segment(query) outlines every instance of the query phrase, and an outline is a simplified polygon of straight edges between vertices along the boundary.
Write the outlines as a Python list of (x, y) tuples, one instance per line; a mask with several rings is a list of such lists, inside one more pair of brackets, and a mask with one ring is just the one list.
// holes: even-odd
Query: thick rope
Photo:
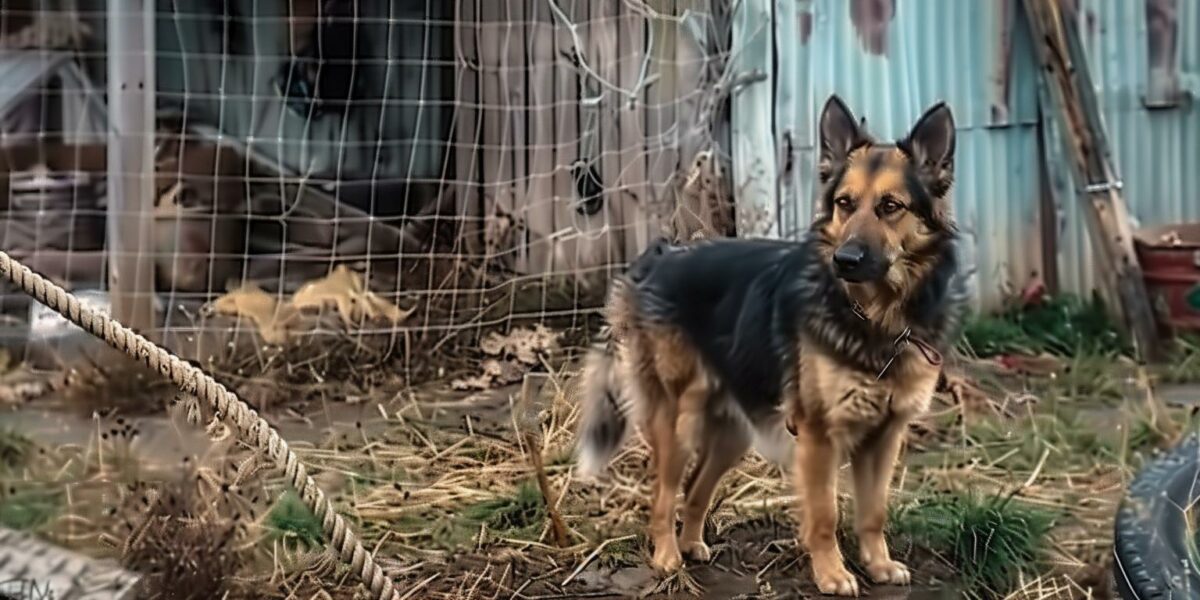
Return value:
[(362, 581), (377, 600), (397, 600), (399, 596), (390, 579), (364, 548), (323, 492), (306, 472), (305, 467), (274, 428), (241, 399), (207, 374), (114, 320), (81, 305), (77, 298), (4, 253), (0, 251), (0, 274), (37, 301), (56, 311), (71, 322), (168, 378), (186, 393), (194, 395), (211, 406), (215, 414), (234, 429), (241, 440), (266, 454), (284, 473), (305, 504), (321, 521), (328, 544)]

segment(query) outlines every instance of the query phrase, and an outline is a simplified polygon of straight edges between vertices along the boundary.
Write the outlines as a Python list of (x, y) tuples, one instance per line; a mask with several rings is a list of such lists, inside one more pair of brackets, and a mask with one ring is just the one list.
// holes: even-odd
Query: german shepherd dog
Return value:
[[(906, 137), (892, 144), (876, 143), (836, 95), (828, 100), (820, 117), (819, 177), (823, 185), (820, 214), (800, 241), (726, 240), (680, 245), (657, 241), (615, 280), (607, 306), (608, 340), (590, 353), (583, 377), (583, 417), (579, 434), (580, 474), (590, 478), (600, 473), (622, 445), (631, 421), (639, 424), (650, 445), (656, 477), (649, 527), (655, 568), (668, 572), (681, 567), (683, 554), (700, 561), (710, 557), (703, 533), (706, 513), (720, 479), (752, 447), (782, 463), (790, 450), (801, 513), (800, 539), (809, 552), (816, 585), (823, 594), (858, 595), (859, 583), (846, 567), (838, 544), (837, 475), (844, 456), (851, 460), (861, 561), (873, 583), (909, 584), (909, 568), (891, 558), (884, 536), (889, 486), (909, 422), (926, 411), (941, 375), (941, 356), (955, 334), (965, 297), (947, 195), (952, 184), (955, 128), (951, 110), (942, 102), (926, 110)], [(685, 487), (682, 531), (675, 535), (676, 499), (686, 462), (694, 454), (698, 462)]]

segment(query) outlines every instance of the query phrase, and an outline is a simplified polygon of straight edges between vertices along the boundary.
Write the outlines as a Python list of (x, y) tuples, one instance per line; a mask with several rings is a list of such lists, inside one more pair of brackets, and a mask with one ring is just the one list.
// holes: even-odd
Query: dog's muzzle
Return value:
[(868, 246), (860, 241), (848, 241), (837, 248), (833, 255), (833, 262), (835, 274), (841, 279), (854, 283), (859, 283), (876, 280), (882, 278), (886, 272), (888, 266), (886, 262), (877, 257), (875, 253), (871, 252)]

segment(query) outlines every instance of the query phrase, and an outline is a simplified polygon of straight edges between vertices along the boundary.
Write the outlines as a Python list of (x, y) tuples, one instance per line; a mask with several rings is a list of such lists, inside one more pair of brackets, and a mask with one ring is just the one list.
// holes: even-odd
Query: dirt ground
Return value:
[[(683, 573), (663, 580), (646, 567), (646, 447), (638, 438), (616, 459), (605, 482), (584, 485), (572, 474), (572, 432), (579, 412), (571, 388), (576, 360), (517, 360), (514, 373), (490, 364), (416, 388), (380, 383), (351, 395), (301, 393), (264, 410), (409, 598), (619, 598), (623, 597), (790, 598), (816, 596), (804, 558), (794, 542), (791, 489), (776, 468), (753, 456), (727, 478), (710, 517), (708, 538), (716, 556), (709, 565), (689, 564)], [(895, 484), (891, 543), (915, 570), (915, 586), (906, 589), (870, 588), (871, 598), (1011, 597), (1016, 598), (1110, 598), (1111, 519), (1126, 484), (1146, 455), (1172, 442), (1190, 420), (1196, 388), (1167, 385), (1125, 359), (1041, 357), (1015, 365), (1003, 360), (962, 359), (954, 366), (956, 393), (939, 397), (934, 411), (915, 428)], [(25, 529), (92, 555), (113, 557), (146, 574), (146, 592), (159, 597), (355, 597), (353, 579), (320, 550), (320, 527), (270, 469), (205, 414), (188, 424), (186, 400), (166, 410), (131, 410), (146, 399), (115, 408), (103, 389), (92, 396), (54, 394), (0, 406), (1, 526)], [(541, 455), (549, 488), (549, 510), (530, 457)], [(568, 535), (560, 546), (551, 534), (551, 511), (562, 517)], [(150, 406), (172, 404), (173, 392), (159, 388)], [(165, 585), (187, 574), (196, 584)], [(182, 575), (180, 563), (196, 565)]]
[[(663, 581), (642, 563), (647, 547), (640, 531), (641, 515), (629, 513), (630, 496), (647, 488), (626, 479), (588, 487), (570, 480), (565, 441), (557, 432), (546, 440), (550, 479), (559, 488), (574, 538), (566, 551), (551, 548), (538, 523), (517, 512), (512, 531), (488, 532), (486, 519), (463, 531), (453, 514), (496, 497), (520, 506), (522, 491), (534, 474), (518, 454), (526, 451), (504, 441), (514, 437), (511, 400), (521, 393), (520, 385), (467, 394), (433, 387), (389, 402), (329, 403), (302, 412), (286, 410), (268, 417), (316, 471), (318, 481), (357, 522), (365, 537), (393, 551), (380, 553), (423, 592), (412, 597), (478, 597), (573, 598), (669, 597), (696, 588), (711, 598), (758, 597), (769, 589), (784, 597), (815, 593), (803, 575), (804, 564), (792, 538), (791, 525), (783, 511), (788, 497), (747, 499), (715, 522), (714, 562), (691, 566), (679, 581)], [(94, 448), (97, 472), (60, 484), (93, 488), (103, 498), (121, 496), (121, 484), (170, 485), (177, 470), (189, 463), (217, 471), (242, 457), (232, 440), (189, 425), (180, 414), (130, 416), (85, 414), (51, 398), (2, 413), (0, 427), (20, 431), (44, 452), (64, 455), (49, 462), (66, 463)], [(60, 526), (43, 524), (42, 533), (102, 555), (110, 554), (80, 529), (110, 530), (87, 502), (79, 499), (54, 518), (76, 531), (63, 534)], [(909, 589), (875, 589), (872, 598), (948, 598), (937, 584)], [(611, 495), (621, 518), (600, 514), (589, 524), (587, 514), (573, 515), (574, 510), (603, 513), (603, 500), (590, 508), (582, 504)], [(391, 448), (397, 437), (417, 437), (395, 445), (417, 442), (427, 447), (412, 454)], [(131, 443), (107, 443), (128, 427), (139, 432)], [(293, 549), (302, 554), (306, 543), (297, 539)], [(537, 519), (544, 519), (544, 510), (534, 509)]]

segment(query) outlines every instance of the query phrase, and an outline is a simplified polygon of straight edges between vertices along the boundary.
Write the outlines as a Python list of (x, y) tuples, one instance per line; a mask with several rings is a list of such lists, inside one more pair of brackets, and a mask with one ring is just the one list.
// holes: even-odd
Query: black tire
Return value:
[(1200, 438), (1193, 435), (1149, 463), (1137, 474), (1119, 508), (1115, 522), (1114, 576), (1118, 592), (1125, 600), (1180, 600), (1200, 598), (1200, 566), (1196, 552), (1196, 516), (1200, 516), (1200, 510), (1192, 508), (1200, 497)]

